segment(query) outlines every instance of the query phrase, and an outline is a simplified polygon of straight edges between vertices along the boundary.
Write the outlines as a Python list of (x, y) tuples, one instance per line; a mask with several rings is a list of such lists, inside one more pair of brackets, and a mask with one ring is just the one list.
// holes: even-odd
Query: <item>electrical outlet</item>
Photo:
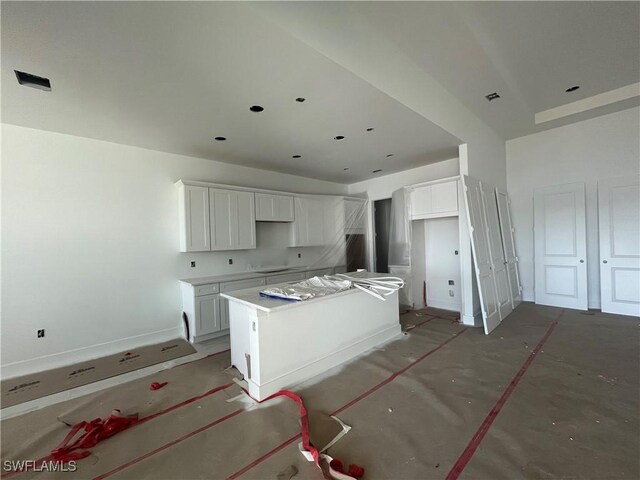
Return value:
[(449, 290), (449, 295), (450, 297), (454, 297), (454, 292), (453, 290)]
[(456, 249), (454, 252), (455, 255), (458, 255), (459, 253), (458, 249), (457, 251)]
[(449, 280), (448, 283), (450, 285), (454, 285), (454, 281), (453, 280)]
[(44, 338), (45, 336), (45, 329), (39, 329), (37, 332), (37, 338)]
[(301, 258), (301, 253), (299, 253), (297, 254), (298, 258)]
[(191, 268), (195, 268), (196, 267), (196, 263), (195, 261), (191, 261), (190, 264)]
[(228, 259), (229, 266), (230, 265), (234, 264), (233, 263), (233, 259), (229, 258), (231, 259)]

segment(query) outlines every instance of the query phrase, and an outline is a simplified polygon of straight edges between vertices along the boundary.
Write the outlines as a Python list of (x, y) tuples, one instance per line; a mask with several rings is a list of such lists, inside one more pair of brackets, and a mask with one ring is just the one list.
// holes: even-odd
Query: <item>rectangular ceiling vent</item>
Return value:
[(20, 85), (31, 87), (46, 91), (51, 91), (51, 85), (49, 79), (41, 77), (28, 73), (14, 70), (18, 81)]

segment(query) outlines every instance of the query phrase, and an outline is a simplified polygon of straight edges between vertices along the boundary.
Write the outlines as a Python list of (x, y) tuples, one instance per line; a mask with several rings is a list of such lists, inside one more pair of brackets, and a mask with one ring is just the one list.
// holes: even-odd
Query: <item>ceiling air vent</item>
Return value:
[(14, 70), (18, 81), (20, 85), (22, 85), (46, 91), (51, 91), (51, 84), (49, 79), (41, 77), (35, 75), (20, 71)]

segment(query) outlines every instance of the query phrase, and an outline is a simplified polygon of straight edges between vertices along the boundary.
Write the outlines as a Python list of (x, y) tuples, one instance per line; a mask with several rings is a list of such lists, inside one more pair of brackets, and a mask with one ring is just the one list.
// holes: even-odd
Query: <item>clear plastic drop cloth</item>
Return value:
[(412, 306), (413, 302), (411, 298), (411, 280), (412, 276), (411, 267), (411, 246), (412, 230), (409, 192), (404, 188), (400, 188), (392, 193), (392, 198), (390, 218), (389, 245), (388, 261), (389, 265), (389, 272), (400, 277), (404, 280), (404, 286), (399, 292), (399, 301), (401, 305)]

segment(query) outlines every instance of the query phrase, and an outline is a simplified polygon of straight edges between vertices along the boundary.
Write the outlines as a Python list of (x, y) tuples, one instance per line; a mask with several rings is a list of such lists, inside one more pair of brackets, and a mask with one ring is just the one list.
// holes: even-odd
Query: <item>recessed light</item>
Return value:
[(301, 158), (301, 155), (295, 154), (297, 155), (293, 155), (292, 158), (297, 159), (297, 158)]
[(20, 85), (26, 86), (46, 91), (51, 91), (51, 87), (50, 80), (46, 78), (37, 76), (29, 73), (14, 70), (18, 81)]
[(390, 157), (394, 156), (394, 154), (387, 154), (386, 157)]
[(301, 103), (305, 101), (306, 99), (303, 97), (299, 97), (295, 99), (295, 101)]
[(575, 91), (581, 87), (577, 85), (575, 86), (573, 86), (566, 89), (565, 92), (567, 92), (567, 93)]
[(372, 127), (370, 127), (365, 130), (368, 132), (370, 132), (374, 130), (374, 128)]
[(226, 137), (219, 136), (214, 138), (217, 141), (223, 141), (227, 140)]
[(377, 169), (373, 171), (371, 172), (373, 173), (377, 173), (382, 171), (382, 169)]
[(348, 171), (350, 169), (347, 167), (342, 169), (345, 171)]
[(254, 105), (250, 107), (249, 110), (253, 112), (261, 112), (265, 109), (261, 106), (257, 105)]
[(490, 94), (489, 94), (484, 97), (489, 101), (491, 101), (500, 98), (500, 95), (495, 92)]
[(345, 137), (341, 135), (337, 135), (339, 136), (335, 136), (334, 139), (339, 141), (344, 139)]

